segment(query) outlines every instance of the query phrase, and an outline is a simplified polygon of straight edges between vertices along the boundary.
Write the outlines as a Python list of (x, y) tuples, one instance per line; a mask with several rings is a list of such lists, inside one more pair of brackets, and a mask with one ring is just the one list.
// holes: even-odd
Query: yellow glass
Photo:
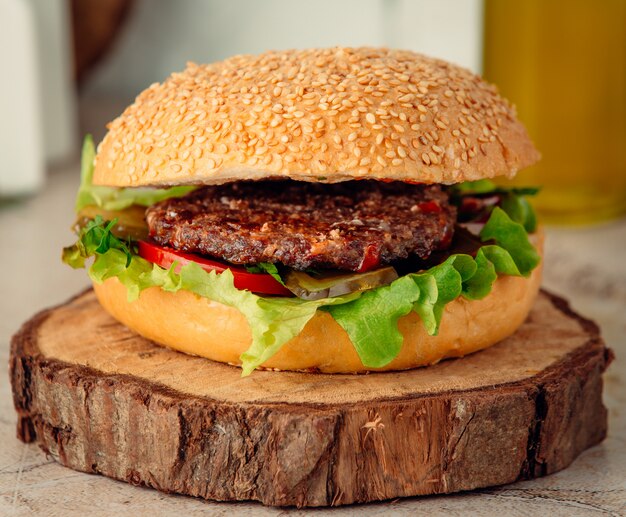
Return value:
[(610, 218), (626, 212), (626, 0), (485, 0), (485, 37), (484, 76), (497, 85), (503, 95), (516, 104), (519, 116), (542, 155), (541, 163), (518, 174), (514, 184), (543, 185), (543, 190), (534, 203), (545, 221), (561, 223), (584, 223)]

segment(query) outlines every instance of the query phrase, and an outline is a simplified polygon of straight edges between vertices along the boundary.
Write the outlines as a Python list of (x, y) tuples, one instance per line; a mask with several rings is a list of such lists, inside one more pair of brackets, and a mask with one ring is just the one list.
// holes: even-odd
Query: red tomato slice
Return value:
[(220, 273), (230, 268), (234, 278), (234, 286), (238, 289), (251, 291), (255, 293), (288, 296), (294, 295), (270, 275), (265, 273), (250, 273), (243, 267), (230, 265), (195, 254), (182, 252), (145, 241), (138, 241), (138, 251), (140, 256), (146, 260), (167, 269), (176, 261), (178, 265), (176, 271), (189, 262), (194, 262), (206, 271), (214, 271)]

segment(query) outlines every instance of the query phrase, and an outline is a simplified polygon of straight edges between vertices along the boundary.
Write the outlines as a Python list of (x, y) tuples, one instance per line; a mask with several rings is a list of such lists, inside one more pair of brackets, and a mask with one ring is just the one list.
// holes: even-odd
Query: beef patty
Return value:
[(457, 211), (448, 203), (448, 194), (441, 187), (372, 181), (354, 181), (332, 184), (318, 184), (290, 181), (259, 181), (202, 187), (183, 197), (166, 200), (147, 208), (146, 217), (152, 239), (161, 245), (184, 251), (217, 257), (236, 264), (253, 264), (261, 262), (280, 263), (295, 269), (318, 268), (361, 271), (411, 256), (426, 259), (433, 250), (445, 249), (451, 241)]

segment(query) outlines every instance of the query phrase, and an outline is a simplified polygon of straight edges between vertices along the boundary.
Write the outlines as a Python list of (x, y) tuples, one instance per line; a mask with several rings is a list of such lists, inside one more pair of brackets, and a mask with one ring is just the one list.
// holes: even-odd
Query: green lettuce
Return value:
[(259, 263), (255, 265), (250, 266), (246, 266), (246, 271), (253, 273), (266, 273), (273, 277), (277, 281), (284, 286), (285, 284), (276, 265), (272, 263), (267, 263)]
[(464, 182), (451, 187), (452, 198), (458, 198), (464, 195), (479, 195), (492, 194), (500, 196), (503, 210), (516, 222), (522, 224), (527, 232), (531, 233), (536, 230), (537, 222), (535, 213), (526, 197), (535, 195), (541, 190), (537, 187), (516, 187), (510, 188), (500, 187), (490, 180), (484, 179), (480, 180)]
[(148, 206), (165, 199), (184, 195), (193, 190), (194, 186), (178, 186), (164, 189), (150, 188), (118, 188), (93, 185), (93, 167), (96, 151), (92, 135), (87, 135), (84, 140), (81, 159), (81, 182), (75, 202), (75, 209), (77, 213), (86, 206), (94, 205), (109, 211), (121, 210), (134, 205)]

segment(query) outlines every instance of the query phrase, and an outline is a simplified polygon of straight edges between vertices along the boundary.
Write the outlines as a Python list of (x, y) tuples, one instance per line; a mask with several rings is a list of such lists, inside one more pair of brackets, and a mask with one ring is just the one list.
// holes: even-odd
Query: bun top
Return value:
[(464, 68), (412, 52), (375, 48), (329, 48), (270, 52), (254, 56), (242, 55), (208, 65), (188, 64), (187, 69), (147, 88), (123, 114), (108, 125), (109, 131), (97, 150), (94, 179), (95, 184), (122, 186), (189, 184), (213, 184), (247, 179), (282, 178), (321, 182), (334, 182), (360, 178), (446, 184), (504, 175), (511, 176), (540, 158), (511, 105), (498, 94), (496, 88)]

